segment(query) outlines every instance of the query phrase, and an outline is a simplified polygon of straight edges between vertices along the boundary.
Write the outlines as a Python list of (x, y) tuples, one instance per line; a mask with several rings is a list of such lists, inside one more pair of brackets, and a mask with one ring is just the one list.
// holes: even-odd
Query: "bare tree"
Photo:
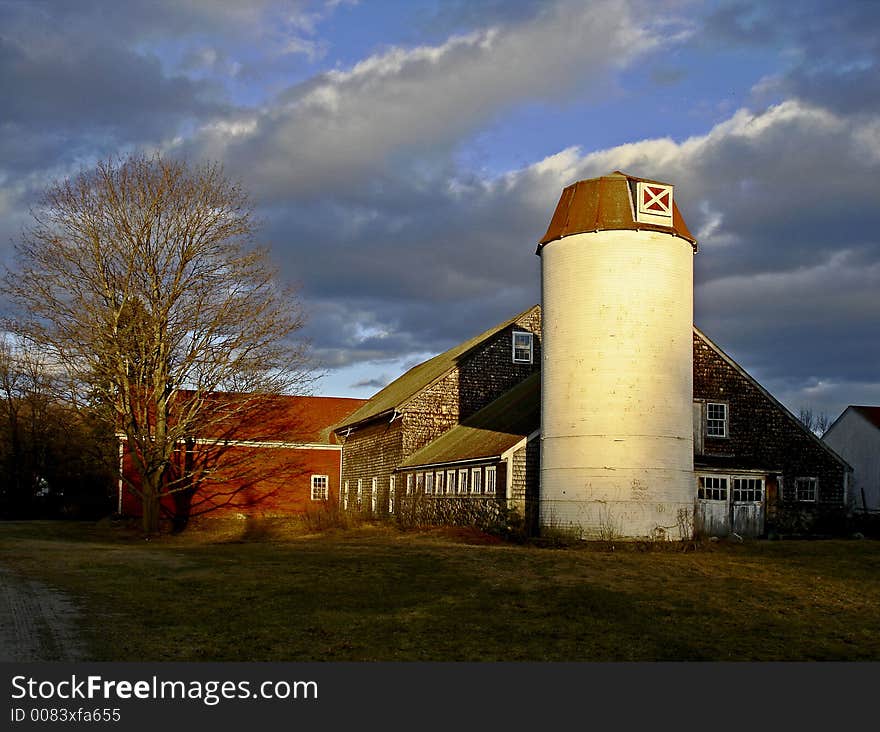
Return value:
[(798, 414), (798, 419), (812, 432), (820, 438), (830, 426), (832, 421), (826, 412), (815, 413), (811, 407), (800, 407)]
[[(65, 376), (66, 398), (80, 409), (89, 410), (112, 424), (126, 443), (137, 477), (128, 485), (142, 500), (144, 531), (157, 532), (164, 504), (178, 493), (191, 492), (206, 470), (180, 458), (182, 444), (190, 453), (197, 437), (205, 452), (228, 443), (237, 425), (254, 416), (271, 395), (303, 390), (312, 378), (303, 344), (291, 340), (303, 323), (302, 307), (292, 291), (279, 289), (265, 250), (254, 247), (254, 217), (246, 193), (215, 164), (195, 166), (157, 156), (135, 156), (102, 162), (95, 169), (51, 185), (33, 213), (33, 221), (16, 248), (18, 269), (7, 273), (6, 283), (19, 311), (15, 330)], [(213, 451), (212, 471), (221, 462), (219, 449)]]

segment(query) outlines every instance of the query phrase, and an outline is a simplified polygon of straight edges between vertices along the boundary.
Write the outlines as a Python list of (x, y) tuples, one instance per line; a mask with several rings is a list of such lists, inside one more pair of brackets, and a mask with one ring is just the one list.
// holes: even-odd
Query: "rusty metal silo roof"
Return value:
[(633, 205), (635, 186), (640, 182), (667, 186), (671, 184), (627, 175), (619, 170), (609, 175), (577, 182), (567, 187), (563, 191), (546, 233), (539, 242), (537, 253), (549, 242), (574, 234), (607, 230), (649, 230), (666, 232), (689, 241), (696, 252), (697, 242), (688, 229), (674, 201), (672, 203), (672, 226), (667, 226), (637, 221)]

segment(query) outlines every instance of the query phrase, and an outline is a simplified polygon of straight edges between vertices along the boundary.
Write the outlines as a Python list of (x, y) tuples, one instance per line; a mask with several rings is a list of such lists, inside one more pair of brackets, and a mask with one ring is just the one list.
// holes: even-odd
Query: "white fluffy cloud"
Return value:
[(261, 196), (323, 195), (330, 186), (346, 187), (382, 176), (382, 172), (416, 156), (424, 168), (447, 163), (446, 154), (466, 136), (517, 103), (527, 100), (558, 100), (606, 79), (610, 69), (620, 68), (660, 44), (660, 37), (633, 19), (629, 3), (618, 0), (595, 3), (556, 3), (528, 21), (493, 26), (450, 38), (438, 45), (407, 48), (395, 47), (364, 59), (348, 70), (332, 70), (287, 91), (250, 118), (255, 127), (248, 136), (231, 137), (206, 129), (198, 142), (200, 153), (229, 160), (236, 168), (245, 170)]

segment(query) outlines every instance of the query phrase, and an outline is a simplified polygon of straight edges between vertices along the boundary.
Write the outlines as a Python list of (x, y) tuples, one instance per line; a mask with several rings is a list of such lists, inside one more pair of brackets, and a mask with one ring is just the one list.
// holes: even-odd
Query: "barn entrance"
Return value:
[(695, 531), (699, 534), (713, 536), (727, 536), (735, 533), (743, 537), (757, 537), (763, 535), (765, 530), (766, 500), (765, 490), (766, 476), (762, 474), (735, 475), (715, 473), (697, 474), (697, 499), (695, 511)]

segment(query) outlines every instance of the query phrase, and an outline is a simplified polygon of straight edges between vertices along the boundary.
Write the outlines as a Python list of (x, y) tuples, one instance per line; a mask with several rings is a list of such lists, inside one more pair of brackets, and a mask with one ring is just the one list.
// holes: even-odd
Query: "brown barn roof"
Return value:
[(673, 199), (673, 222), (672, 227), (635, 221), (632, 200), (632, 188), (637, 181), (665, 185), (669, 184), (633, 176), (617, 171), (609, 175), (577, 182), (567, 187), (563, 191), (546, 233), (539, 242), (538, 251), (547, 243), (574, 234), (607, 230), (650, 230), (666, 232), (684, 238), (696, 248), (696, 239), (690, 233)]
[(199, 438), (322, 444), (338, 444), (332, 426), (363, 405), (366, 400), (353, 398), (279, 395), (252, 395), (225, 393), (216, 393), (209, 396), (206, 412), (210, 421)]

